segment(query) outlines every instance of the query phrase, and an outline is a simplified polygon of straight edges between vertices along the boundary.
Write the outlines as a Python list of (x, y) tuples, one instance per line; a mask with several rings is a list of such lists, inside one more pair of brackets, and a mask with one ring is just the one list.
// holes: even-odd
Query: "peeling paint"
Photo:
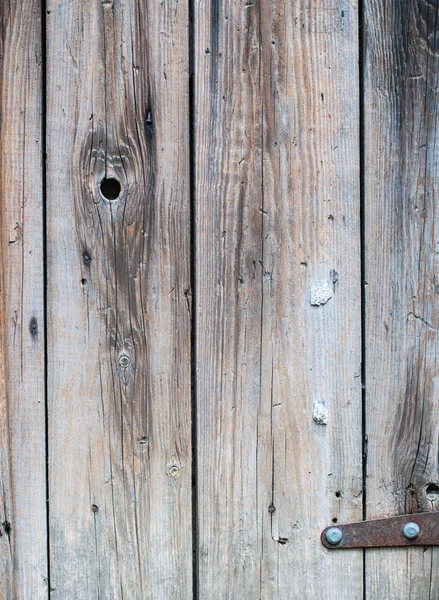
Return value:
[(321, 282), (312, 283), (311, 288), (310, 301), (311, 305), (316, 306), (320, 306), (325, 304), (332, 298), (333, 294), (333, 284), (326, 281)]
[(328, 425), (328, 412), (325, 406), (322, 402), (316, 401), (313, 406), (313, 419), (317, 424), (322, 425)]

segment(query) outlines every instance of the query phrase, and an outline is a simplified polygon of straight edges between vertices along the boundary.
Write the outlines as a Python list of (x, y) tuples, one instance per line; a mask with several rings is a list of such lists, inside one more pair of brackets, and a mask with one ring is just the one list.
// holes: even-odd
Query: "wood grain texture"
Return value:
[(246, 2), (201, 0), (195, 3), (196, 74), (195, 95), (196, 147), (197, 390), (198, 416), (199, 598), (205, 600), (246, 598), (363, 599), (362, 552), (332, 553), (321, 546), (319, 532), (334, 519), (355, 520), (362, 517), (361, 403), (360, 234), (357, 6), (353, 1)]
[(0, 594), (1, 600), (40, 600), (48, 598), (47, 575), (44, 355), (44, 312), (42, 166), (42, 72), (40, 3), (34, 0), (23, 3), (13, 1), (0, 3), (0, 268), (1, 275), (0, 360)]
[[(427, 494), (426, 485), (438, 482), (439, 388), (438, 369), (439, 285), (438, 140), (438, 87), (439, 57), (438, 4), (432, 0), (394, 0), (384, 3), (374, 0), (365, 0), (365, 203), (367, 347), (366, 360), (366, 420), (368, 441), (367, 518), (438, 509), (439, 489)], [(393, 600), (404, 598), (430, 599), (439, 597), (438, 549), (370, 550), (366, 555), (366, 597)]]
[[(188, 599), (192, 592), (191, 502), (189, 202), (188, 41), (187, 3), (120, 0), (60, 3), (49, 0), (47, 20), (48, 196), (48, 349), (51, 583), (57, 597), (81, 599)], [(99, 187), (103, 178), (116, 178), (122, 187), (120, 195), (110, 202), (102, 194)]]

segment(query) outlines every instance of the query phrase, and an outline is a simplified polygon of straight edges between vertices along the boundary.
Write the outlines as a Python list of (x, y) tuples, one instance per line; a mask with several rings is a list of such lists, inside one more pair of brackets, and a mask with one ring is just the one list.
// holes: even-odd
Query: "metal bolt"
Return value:
[(342, 538), (342, 532), (339, 528), (335, 527), (332, 527), (325, 531), (325, 538), (327, 542), (331, 545), (335, 546), (339, 544), (341, 542)]
[(130, 360), (128, 356), (124, 355), (122, 355), (119, 359), (119, 363), (120, 367), (124, 368), (128, 368), (130, 364)]
[(418, 524), (413, 522), (409, 522), (403, 525), (402, 531), (403, 535), (408, 539), (413, 539), (417, 538), (420, 532), (420, 529)]

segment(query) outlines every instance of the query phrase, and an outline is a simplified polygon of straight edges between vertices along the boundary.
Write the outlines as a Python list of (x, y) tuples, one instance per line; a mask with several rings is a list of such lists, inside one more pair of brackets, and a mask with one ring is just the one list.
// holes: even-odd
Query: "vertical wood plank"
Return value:
[(0, 269), (1, 273), (0, 374), (0, 458), (1, 478), (0, 501), (0, 599), (40, 600), (48, 598), (47, 574), (46, 499), (44, 341), (43, 213), (42, 204), (42, 72), (40, 2), (33, 0), (23, 3), (13, 1), (0, 3), (0, 194), (1, 214)]
[(199, 597), (212, 600), (230, 598), (334, 598), (359, 599), (363, 597), (362, 552), (337, 553), (324, 550), (319, 540), (320, 530), (334, 519), (360, 519), (362, 509), (360, 271), (358, 89), (358, 15), (355, 1), (273, 1), (223, 2), (201, 0), (195, 3), (196, 59), (195, 111), (196, 129), (197, 380), (198, 416)]
[[(192, 595), (191, 503), (189, 202), (188, 45), (188, 13), (185, 1), (115, 0), (61, 3), (48, 0), (48, 295), (49, 299), (48, 342), (51, 580), (58, 598), (105, 599), (185, 599)], [(102, 178), (121, 182), (120, 195), (110, 185), (101, 191)]]
[[(439, 490), (438, 483), (439, 387), (437, 360), (439, 315), (439, 272), (438, 153), (438, 83), (439, 59), (438, 3), (432, 0), (394, 0), (384, 3), (374, 0), (365, 0), (365, 161), (367, 345), (366, 363), (367, 411), (366, 417), (368, 441), (367, 518), (438, 509)], [(390, 600), (404, 598), (438, 598), (438, 549), (409, 548), (368, 551), (366, 557), (366, 589), (368, 598), (386, 598)]]

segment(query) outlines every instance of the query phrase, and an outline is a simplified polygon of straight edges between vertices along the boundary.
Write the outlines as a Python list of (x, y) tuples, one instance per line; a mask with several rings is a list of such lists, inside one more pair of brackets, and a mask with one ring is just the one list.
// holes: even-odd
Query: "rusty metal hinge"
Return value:
[(329, 527), (324, 530), (321, 535), (322, 542), (327, 548), (336, 549), (380, 547), (425, 546), (439, 546), (439, 512), (422, 513), (357, 522)]

